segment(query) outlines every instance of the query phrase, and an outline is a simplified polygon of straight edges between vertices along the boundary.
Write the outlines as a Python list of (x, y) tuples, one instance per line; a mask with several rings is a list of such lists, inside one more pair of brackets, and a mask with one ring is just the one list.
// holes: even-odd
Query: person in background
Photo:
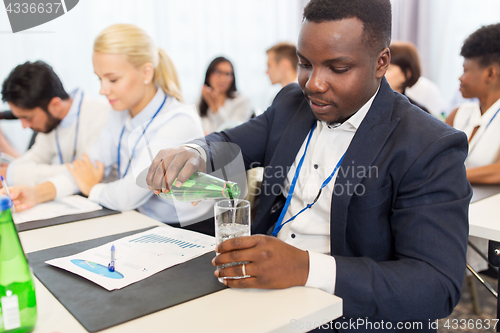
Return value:
[[(299, 59), (298, 84), (290, 84), (283, 88), (267, 111), (236, 128), (209, 135), (192, 143), (204, 148), (198, 151), (181, 147), (159, 151), (146, 180), (154, 192), (161, 192), (164, 182), (185, 181), (198, 167), (219, 170), (241, 152), (246, 168), (261, 166), (265, 168), (258, 211), (252, 224), (252, 236), (229, 239), (218, 245), (212, 264), (218, 266), (237, 261), (247, 263), (216, 269), (214, 274), (232, 288), (278, 289), (304, 285), (337, 295), (343, 299), (343, 317), (321, 326), (327, 331), (342, 332), (436, 332), (428, 323), (449, 315), (459, 301), (465, 273), (468, 229), (468, 208), (472, 193), (463, 163), (467, 155), (467, 139), (465, 134), (426, 114), (391, 89), (384, 77), (390, 62), (391, 0), (311, 0), (304, 9), (304, 18), (299, 34), (297, 52)], [(240, 147), (241, 151), (228, 154), (227, 142)], [(275, 237), (262, 235), (273, 229)], [(173, 163), (162, 163), (167, 155)], [(361, 318), (366, 325), (356, 327)], [(178, 159), (171, 158), (176, 152)]]
[[(468, 181), (472, 184), (500, 184), (500, 51), (500, 23), (482, 27), (473, 33), (465, 40), (460, 53), (464, 58), (463, 67), (463, 73), (460, 79), (460, 90), (464, 98), (478, 98), (477, 102), (468, 102), (453, 111), (446, 120), (449, 125), (464, 132), (467, 136), (469, 141), (469, 153), (465, 163)], [(487, 263), (473, 251), (467, 251), (467, 262), (475, 269), (480, 271), (488, 268)], [(475, 236), (468, 239), (480, 248), (483, 252), (487, 252), (488, 244), (487, 240)]]
[(19, 185), (31, 186), (45, 182), (50, 178), (67, 171), (65, 163), (70, 163), (81, 157), (88, 152), (97, 139), (107, 119), (110, 108), (107, 103), (89, 98), (82, 90), (77, 89), (69, 94), (65, 91), (63, 85), (51, 66), (42, 61), (22, 63), (13, 69), (3, 83), (1, 92), (3, 101), (8, 103), (14, 116), (20, 120), (24, 128), (28, 127), (39, 133), (34, 144), (24, 155), (16, 159), (3, 170), (8, 185), (12, 186)]
[(268, 56), (267, 65), (267, 70), (266, 72), (269, 77), (272, 84), (279, 84), (283, 87), (289, 84), (297, 81), (297, 74), (298, 58), (296, 52), (296, 46), (290, 43), (282, 42), (273, 46), (266, 51)]
[(425, 107), (433, 116), (443, 121), (445, 120), (447, 112), (450, 112), (449, 108), (450, 103), (445, 99), (438, 85), (429, 79), (423, 76), (421, 76), (414, 85), (406, 88), (405, 93), (406, 96), (414, 100)]
[(463, 67), (464, 71), (460, 79), (460, 90), (464, 98), (478, 98), (478, 102), (468, 102), (457, 108), (450, 114), (446, 121), (449, 125), (465, 132), (469, 140), (469, 154), (465, 163), (467, 168), (467, 176), (471, 184), (500, 184), (500, 115), (500, 63), (500, 23), (483, 27), (479, 29), (468, 37), (462, 46), (461, 54), (464, 58)]
[(8, 161), (6, 161), (6, 156), (8, 160), (9, 159), (13, 158), (14, 159), (20, 157), (21, 155), (11, 143), (3, 133), (0, 128), (0, 151), (2, 155), (2, 157), (0, 160), (0, 174), (4, 176), (5, 177), (6, 175), (8, 164), (3, 164)]
[[(416, 47), (411, 43), (407, 42), (392, 42), (390, 46), (391, 56), (391, 61), (386, 74), (386, 78), (392, 89), (406, 96), (405, 92), (407, 88), (412, 86), (417, 82), (420, 77), (421, 73), (420, 61)], [(428, 110), (423, 106), (407, 96), (410, 102), (428, 113)]]
[(210, 63), (206, 72), (204, 84), (201, 93), (201, 98), (198, 104), (204, 132), (208, 134), (218, 130), (233, 127), (251, 118), (253, 111), (251, 104), (248, 98), (242, 95), (237, 92), (235, 75), (233, 66), (229, 60), (223, 57), (217, 57)]
[[(37, 204), (59, 197), (80, 192), (102, 206), (119, 211), (137, 209), (142, 213), (165, 223), (178, 224), (180, 215), (185, 220), (195, 219), (212, 208), (202, 203), (194, 207), (189, 203), (177, 203), (159, 198), (146, 188), (142, 188), (136, 184), (138, 170), (133, 167), (149, 148), (149, 143), (159, 141), (169, 145), (200, 137), (203, 133), (200, 120), (194, 108), (189, 108), (184, 104), (175, 67), (166, 52), (156, 47), (151, 38), (141, 29), (131, 24), (116, 24), (107, 28), (95, 39), (92, 59), (95, 72), (101, 82), (100, 94), (105, 95), (114, 111), (110, 113), (108, 120), (90, 153), (66, 166), (67, 172), (33, 187), (13, 187), (10, 192), (17, 210), (21, 211)], [(146, 167), (151, 162), (147, 158)], [(105, 177), (107, 183), (101, 183)]]

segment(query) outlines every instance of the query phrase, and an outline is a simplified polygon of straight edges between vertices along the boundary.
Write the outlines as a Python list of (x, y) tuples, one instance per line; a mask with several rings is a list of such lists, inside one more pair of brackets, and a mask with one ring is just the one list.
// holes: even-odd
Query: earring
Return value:
[(147, 84), (150, 82), (147, 80), (145, 80), (144, 83)]

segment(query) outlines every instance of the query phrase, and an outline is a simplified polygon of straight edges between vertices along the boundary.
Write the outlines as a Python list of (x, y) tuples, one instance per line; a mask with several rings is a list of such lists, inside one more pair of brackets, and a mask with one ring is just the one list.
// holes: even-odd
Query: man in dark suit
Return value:
[[(225, 279), (226, 286), (240, 288), (284, 288), (304, 285), (321, 289), (339, 296), (344, 300), (344, 317), (322, 327), (330, 330), (377, 331), (435, 331), (435, 320), (449, 315), (459, 300), (465, 271), (465, 256), (468, 232), (468, 206), (472, 194), (463, 163), (467, 154), (467, 140), (464, 134), (440, 122), (409, 103), (406, 98), (390, 89), (384, 77), (390, 58), (391, 9), (389, 0), (312, 0), (306, 7), (298, 44), (299, 68), (299, 85), (289, 85), (278, 94), (271, 107), (262, 115), (234, 129), (210, 135), (196, 143), (205, 149), (179, 148), (160, 152), (151, 166), (147, 181), (151, 189), (168, 191), (175, 176), (181, 184), (196, 170), (205, 170), (205, 164), (218, 168), (229, 160), (221, 143), (230, 142), (240, 146), (246, 168), (261, 166), (265, 168), (259, 209), (252, 229), (253, 233), (266, 233), (275, 222), (278, 237), (259, 235), (231, 239), (219, 245), (213, 263), (218, 266), (235, 261), (250, 263), (220, 269), (215, 272), (217, 277), (252, 276), (244, 279)], [(287, 200), (276, 223), (284, 197), (275, 187), (282, 188)]]

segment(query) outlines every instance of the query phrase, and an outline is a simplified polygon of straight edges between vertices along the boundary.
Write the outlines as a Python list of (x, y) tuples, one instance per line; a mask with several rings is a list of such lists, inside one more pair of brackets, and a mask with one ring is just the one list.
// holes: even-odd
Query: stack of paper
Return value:
[[(109, 243), (80, 253), (72, 256), (50, 260), (45, 263), (67, 270), (83, 277), (109, 290), (119, 289), (146, 278), (165, 269), (202, 255), (215, 249), (215, 238), (210, 236), (182, 229), (165, 226), (156, 228), (140, 233), (119, 239)], [(113, 244), (115, 249), (115, 269), (112, 273), (108, 268), (111, 258), (111, 248)]]
[(96, 211), (103, 208), (99, 205), (79, 195), (73, 195), (37, 205), (27, 210), (13, 214), (13, 219), (16, 224), (37, 220), (41, 220), (53, 218), (61, 216), (86, 213)]

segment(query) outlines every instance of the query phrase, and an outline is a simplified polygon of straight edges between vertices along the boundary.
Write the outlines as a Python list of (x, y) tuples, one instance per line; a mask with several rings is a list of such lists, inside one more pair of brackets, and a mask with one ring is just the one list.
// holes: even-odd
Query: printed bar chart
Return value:
[(188, 242), (173, 238), (163, 236), (156, 234), (148, 234), (138, 238), (130, 240), (129, 242), (138, 243), (167, 243), (174, 244), (180, 247), (181, 248), (205, 248), (205, 246)]

